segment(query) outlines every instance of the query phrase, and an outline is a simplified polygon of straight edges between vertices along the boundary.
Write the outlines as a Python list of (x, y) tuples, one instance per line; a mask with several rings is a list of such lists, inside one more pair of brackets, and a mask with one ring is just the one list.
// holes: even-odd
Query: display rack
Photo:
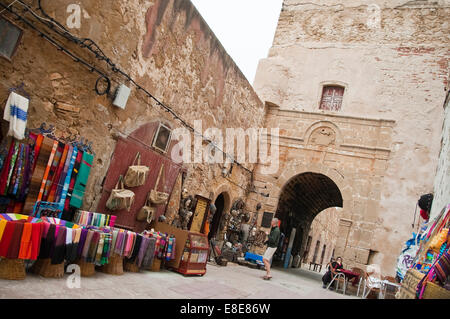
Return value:
[(201, 275), (203, 276), (206, 272), (206, 268), (209, 250), (209, 245), (207, 235), (199, 233), (189, 232), (188, 237), (186, 241), (180, 263), (178, 268), (176, 271), (185, 275)]

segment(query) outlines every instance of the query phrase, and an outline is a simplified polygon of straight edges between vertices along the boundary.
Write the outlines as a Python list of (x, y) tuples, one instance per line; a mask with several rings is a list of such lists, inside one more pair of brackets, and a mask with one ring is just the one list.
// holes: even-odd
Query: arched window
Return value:
[(328, 85), (323, 87), (321, 102), (319, 108), (319, 109), (324, 110), (334, 111), (338, 111), (341, 109), (342, 105), (343, 97), (345, 88), (341, 86), (333, 85)]

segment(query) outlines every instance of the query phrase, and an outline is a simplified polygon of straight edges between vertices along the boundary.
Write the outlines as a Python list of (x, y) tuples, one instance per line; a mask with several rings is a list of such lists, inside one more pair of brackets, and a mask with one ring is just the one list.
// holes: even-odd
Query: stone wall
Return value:
[[(212, 126), (222, 129), (229, 127), (260, 127), (263, 121), (264, 107), (251, 86), (190, 1), (171, 0), (139, 1), (102, 1), (86, 0), (79, 4), (81, 9), (80, 27), (68, 30), (79, 38), (91, 38), (112, 61), (144, 88), (171, 108), (193, 127), (194, 120), (202, 119), (203, 131)], [(0, 58), (0, 101), (6, 101), (9, 88), (24, 83), (26, 91), (31, 95), (28, 128), (38, 128), (42, 122), (55, 125), (58, 130), (57, 134), (79, 134), (92, 142), (96, 156), (87, 187), (83, 208), (89, 210), (96, 210), (102, 188), (102, 182), (108, 169), (118, 136), (126, 136), (144, 124), (161, 121), (174, 128), (181, 127), (180, 123), (148, 97), (88, 51), (57, 35), (53, 31), (36, 21), (29, 12), (24, 16), (76, 54), (97, 67), (110, 77), (112, 85), (111, 94), (121, 82), (133, 88), (125, 110), (112, 106), (112, 95), (96, 95), (94, 88), (98, 75), (84, 67), (46, 41), (23, 23), (16, 22), (25, 31), (12, 62)], [(247, 195), (245, 190), (250, 182), (250, 174), (236, 165), (230, 178), (226, 179), (221, 176), (221, 165), (186, 164), (187, 175), (185, 185), (191, 194), (199, 194), (212, 199), (225, 190), (232, 200)], [(66, 10), (73, 1), (65, 0), (55, 2), (43, 0), (42, 5), (46, 12), (66, 27), (73, 19), (73, 12)], [(13, 7), (16, 11), (22, 7), (16, 2)], [(5, 17), (13, 17), (8, 12)]]
[(439, 161), (434, 182), (434, 197), (430, 217), (431, 220), (438, 216), (444, 207), (450, 203), (450, 105), (450, 94), (447, 94), (447, 99), (444, 105), (445, 115), (442, 131), (441, 144), (441, 151), (439, 157)]
[[(254, 83), (255, 90), (262, 99), (280, 105), (280, 110), (287, 109), (324, 114), (325, 119), (333, 122), (337, 114), (357, 118), (378, 118), (395, 121), (390, 139), (362, 127), (359, 133), (374, 134), (374, 140), (370, 143), (388, 143), (388, 161), (374, 165), (372, 169), (380, 171), (377, 180), (363, 172), (366, 164), (352, 168), (350, 174), (364, 173), (353, 180), (357, 189), (376, 184), (379, 192), (368, 209), (360, 200), (355, 201), (355, 206), (343, 214), (351, 213), (356, 215), (342, 222), (342, 234), (351, 240), (353, 235), (367, 237), (370, 244), (363, 253), (365, 261), (380, 264), (384, 273), (393, 275), (397, 256), (403, 244), (411, 235), (415, 206), (419, 196), (433, 191), (433, 178), (438, 161), (443, 113), (442, 107), (448, 76), (450, 26), (447, 22), (450, 9), (448, 1), (315, 1), (285, 0), (281, 13), (273, 45), (267, 58), (260, 61)], [(328, 84), (340, 85), (345, 88), (342, 107), (339, 112), (323, 111), (319, 108), (323, 86)], [(283, 154), (282, 162), (298, 159), (301, 163), (320, 162), (325, 155), (333, 167), (341, 167), (347, 164), (330, 153), (317, 152), (314, 158), (307, 157), (305, 151), (290, 151)], [(304, 129), (299, 121), (286, 119), (287, 128), (280, 122), (280, 131), (284, 130), (291, 144), (307, 143), (301, 140)], [(373, 229), (363, 227), (358, 230), (355, 223), (365, 223), (372, 219)], [(353, 138), (353, 144), (358, 144), (357, 134), (347, 130), (347, 138)], [(275, 117), (271, 125), (277, 125), (279, 118)]]

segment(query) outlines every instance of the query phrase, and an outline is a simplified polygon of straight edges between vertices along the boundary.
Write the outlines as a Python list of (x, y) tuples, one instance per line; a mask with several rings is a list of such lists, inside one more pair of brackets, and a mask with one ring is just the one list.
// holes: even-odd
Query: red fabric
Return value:
[(359, 279), (359, 274), (353, 272), (349, 270), (343, 269), (339, 269), (338, 271), (344, 274), (347, 279), (347, 280), (352, 281), (352, 285), (355, 286)]
[(23, 227), (23, 231), (22, 233), (20, 247), (18, 257), (20, 259), (29, 259), (31, 254), (31, 242), (32, 228), (32, 224), (30, 223), (25, 223)]
[(6, 257), (8, 252), (9, 247), (14, 233), (15, 226), (14, 222), (8, 221), (3, 234), (2, 239), (0, 243), (0, 257)]
[(18, 221), (14, 221), (14, 231), (9, 244), (8, 251), (6, 257), (10, 259), (16, 259), (18, 258), (21, 242), (22, 233), (23, 233), (24, 222)]
[(32, 225), (31, 246), (30, 259), (32, 260), (36, 260), (39, 254), (40, 247), (41, 243), (41, 239), (43, 234), (43, 228), (44, 224), (42, 223), (33, 223)]
[(428, 220), (429, 218), (429, 212), (422, 209), (421, 208), (420, 213), (421, 217), (425, 220)]

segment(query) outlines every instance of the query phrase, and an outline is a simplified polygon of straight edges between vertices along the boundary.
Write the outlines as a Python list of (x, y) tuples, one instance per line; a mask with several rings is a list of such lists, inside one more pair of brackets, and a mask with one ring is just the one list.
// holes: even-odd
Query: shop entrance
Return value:
[(208, 239), (214, 238), (217, 236), (221, 219), (225, 206), (225, 193), (220, 193), (213, 204), (216, 206), (216, 212), (211, 223), (210, 230), (208, 237)]
[[(280, 194), (276, 215), (281, 221), (280, 231), (285, 235), (274, 258), (274, 265), (279, 266), (288, 266), (291, 256), (303, 256), (305, 251), (309, 249), (308, 245), (308, 236), (313, 220), (319, 213), (328, 208), (333, 207), (343, 207), (343, 201), (341, 193), (334, 181), (325, 175), (311, 172), (307, 172), (297, 175), (290, 179), (284, 186)], [(317, 251), (316, 262), (319, 262), (321, 258), (320, 252)], [(291, 240), (291, 236), (295, 237)], [(319, 248), (317, 244), (315, 248)], [(312, 246), (310, 242), (309, 246)]]

